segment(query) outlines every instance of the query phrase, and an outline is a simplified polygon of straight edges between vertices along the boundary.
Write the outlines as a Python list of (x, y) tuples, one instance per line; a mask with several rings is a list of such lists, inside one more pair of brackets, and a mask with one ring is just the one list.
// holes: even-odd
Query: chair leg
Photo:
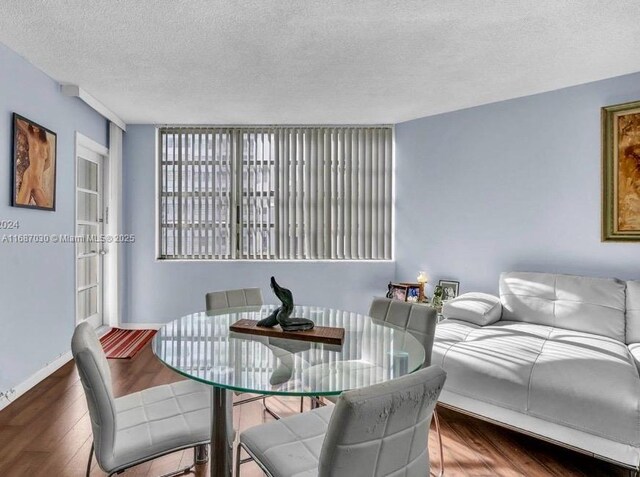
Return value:
[(241, 445), (239, 444), (237, 445), (236, 458), (235, 472), (233, 476), (238, 477), (240, 476), (240, 467), (241, 463), (242, 463), (240, 458), (241, 456)]
[(318, 408), (326, 406), (326, 403), (322, 401), (320, 397), (318, 396), (312, 396), (310, 397), (311, 401), (311, 409), (318, 409)]
[[(203, 464), (208, 462), (208, 444), (194, 446), (194, 460), (191, 465), (178, 470), (164, 474), (159, 477), (174, 477), (191, 473), (192, 470), (195, 469), (196, 465)], [(91, 452), (87, 469), (87, 473), (86, 476), (89, 477), (91, 468), (91, 459), (94, 450), (94, 446), (92, 442)], [(111, 477), (125, 472), (126, 468), (109, 473), (107, 477)], [(133, 465), (138, 465), (140, 462)]]
[(183, 468), (183, 469), (173, 472), (165, 474), (159, 477), (176, 477), (180, 475), (185, 475), (191, 473), (191, 471), (194, 467), (194, 465), (191, 465), (191, 466)]
[[(243, 445), (242, 443), (238, 443), (236, 451), (235, 477), (240, 477), (240, 465), (255, 460), (249, 452)], [(241, 460), (241, 449), (245, 449), (249, 457)], [(263, 471), (266, 475), (270, 475), (266, 471), (260, 462), (255, 461)]]
[(437, 408), (434, 408), (433, 416), (436, 428), (436, 433), (437, 433), (439, 449), (440, 459), (440, 471), (437, 477), (443, 477), (445, 472), (444, 456), (442, 438), (441, 430), (437, 410)]
[(277, 420), (281, 419), (281, 416), (279, 415), (268, 406), (266, 402), (266, 396), (263, 396), (262, 398), (263, 406), (266, 412), (268, 413)]
[[(190, 474), (192, 470), (194, 470), (197, 465), (206, 463), (208, 460), (208, 445), (206, 444), (204, 445), (199, 445), (194, 447), (194, 459), (192, 464), (186, 467), (164, 474), (159, 477), (176, 477), (182, 475)], [(125, 472), (122, 470), (117, 473)]]
[(86, 475), (86, 477), (88, 477), (90, 476), (92, 460), (93, 455), (94, 451), (94, 444), (92, 441), (89, 458), (87, 466)]
[(201, 445), (194, 447), (194, 465), (200, 465), (205, 464), (209, 461), (208, 454), (208, 446), (206, 443), (205, 445)]
[(260, 395), (256, 396), (255, 396), (241, 400), (240, 400), (233, 402), (233, 407), (245, 404), (262, 399), (263, 399), (264, 396)]
[[(281, 419), (281, 416), (279, 415), (272, 409), (266, 404), (266, 396), (262, 396), (262, 398), (264, 410), (277, 420)], [(300, 412), (301, 414), (304, 410), (304, 397), (300, 397)]]

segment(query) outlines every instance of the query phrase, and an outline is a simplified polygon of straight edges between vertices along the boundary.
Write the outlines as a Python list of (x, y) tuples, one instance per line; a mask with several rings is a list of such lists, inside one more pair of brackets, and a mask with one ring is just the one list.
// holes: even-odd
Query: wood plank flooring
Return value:
[[(91, 444), (91, 428), (84, 395), (74, 364), (69, 363), (0, 412), (0, 477), (83, 477)], [(445, 450), (444, 458), (447, 477), (480, 476), (562, 476), (605, 477), (627, 476), (626, 471), (613, 465), (441, 408), (439, 411)], [(161, 364), (152, 354), (150, 346), (146, 346), (133, 360), (110, 360), (115, 394), (118, 396), (180, 379), (177, 375)], [(193, 458), (193, 452), (184, 450), (128, 470), (123, 476), (157, 476), (190, 464)], [(240, 431), (271, 419), (263, 410), (261, 401), (257, 401), (234, 408), (234, 426)], [(269, 398), (270, 405), (283, 415), (294, 413), (300, 404), (298, 399), (279, 399)], [(432, 427), (429, 443), (433, 472), (440, 468), (436, 434)], [(254, 462), (242, 465), (241, 477), (258, 477), (263, 475)], [(208, 466), (201, 466), (191, 475), (208, 476)], [(105, 476), (94, 461), (91, 476)]]

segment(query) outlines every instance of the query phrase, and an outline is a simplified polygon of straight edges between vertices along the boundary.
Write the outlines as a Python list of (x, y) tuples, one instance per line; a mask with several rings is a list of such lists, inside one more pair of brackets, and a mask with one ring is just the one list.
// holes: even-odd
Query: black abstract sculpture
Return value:
[(283, 304), (276, 309), (267, 317), (257, 323), (257, 326), (266, 327), (272, 327), (279, 323), (283, 331), (301, 331), (313, 329), (314, 325), (313, 321), (303, 318), (292, 318), (291, 315), (294, 309), (293, 296), (291, 291), (285, 288), (279, 286), (274, 277), (271, 277), (270, 283), (275, 295)]

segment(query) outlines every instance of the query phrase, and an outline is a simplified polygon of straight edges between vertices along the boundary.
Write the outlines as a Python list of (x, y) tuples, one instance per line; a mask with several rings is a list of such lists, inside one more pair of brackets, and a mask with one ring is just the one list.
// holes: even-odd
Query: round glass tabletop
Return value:
[(184, 376), (212, 385), (237, 391), (271, 395), (313, 396), (336, 395), (346, 390), (364, 387), (393, 379), (418, 370), (424, 362), (425, 350), (419, 341), (408, 332), (357, 313), (310, 306), (296, 306), (292, 316), (309, 318), (318, 326), (345, 327), (345, 339), (342, 346), (246, 334), (229, 331), (229, 326), (241, 319), (259, 320), (269, 315), (276, 306), (266, 305), (261, 307), (250, 307), (226, 309), (221, 312), (203, 312), (187, 315), (163, 326), (154, 337), (153, 350), (157, 357), (169, 367)]

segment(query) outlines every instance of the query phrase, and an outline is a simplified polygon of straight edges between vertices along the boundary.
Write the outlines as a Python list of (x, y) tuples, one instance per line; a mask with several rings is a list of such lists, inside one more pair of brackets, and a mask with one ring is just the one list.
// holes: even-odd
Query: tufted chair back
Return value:
[(116, 414), (115, 403), (112, 390), (111, 375), (108, 363), (101, 344), (95, 332), (89, 323), (83, 322), (77, 326), (72, 337), (71, 348), (84, 390), (88, 406), (91, 422), (96, 458), (101, 468), (113, 468), (116, 426)]
[(447, 375), (439, 366), (433, 366), (403, 377), (369, 387), (345, 392), (340, 395), (330, 420), (320, 455), (318, 477), (337, 477), (363, 475), (401, 475), (409, 477), (429, 477), (428, 434), (433, 411)]
[(374, 320), (382, 321), (401, 328), (411, 333), (423, 346), (425, 350), (425, 360), (424, 367), (430, 366), (431, 362), (431, 357), (437, 320), (437, 312), (434, 308), (425, 305), (415, 304), (384, 298), (374, 298), (371, 304), (369, 314)]
[(206, 310), (209, 311), (238, 307), (251, 306), (259, 306), (263, 305), (262, 293), (260, 288), (244, 288), (246, 289), (241, 289), (211, 292), (206, 294)]

